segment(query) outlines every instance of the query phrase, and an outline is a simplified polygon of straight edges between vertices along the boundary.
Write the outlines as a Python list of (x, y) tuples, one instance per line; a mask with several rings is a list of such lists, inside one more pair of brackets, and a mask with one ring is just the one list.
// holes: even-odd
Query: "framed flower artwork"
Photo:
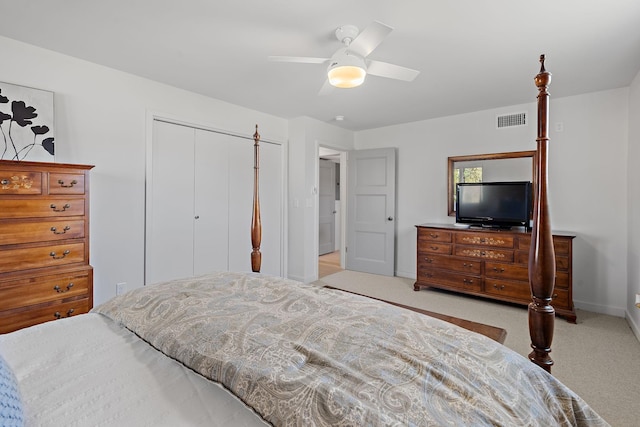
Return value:
[(53, 92), (8, 83), (0, 82), (0, 160), (31, 161), (44, 161), (53, 162), (55, 153), (54, 130), (54, 117)]

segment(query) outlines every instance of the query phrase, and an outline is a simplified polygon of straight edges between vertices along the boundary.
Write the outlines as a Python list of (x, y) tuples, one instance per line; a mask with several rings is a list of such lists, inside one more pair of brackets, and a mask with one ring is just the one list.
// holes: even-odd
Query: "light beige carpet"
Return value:
[[(560, 317), (556, 317), (551, 356), (556, 364), (552, 368), (552, 374), (577, 393), (614, 427), (640, 426), (640, 345), (625, 319), (585, 311), (577, 310), (577, 324), (570, 324)], [(315, 283), (319, 285), (326, 285), (402, 304), (503, 328), (508, 332), (505, 345), (526, 357), (531, 351), (526, 307), (515, 306), (438, 290), (424, 289), (418, 292), (413, 291), (413, 279), (382, 276), (350, 271), (343, 271), (322, 278)]]

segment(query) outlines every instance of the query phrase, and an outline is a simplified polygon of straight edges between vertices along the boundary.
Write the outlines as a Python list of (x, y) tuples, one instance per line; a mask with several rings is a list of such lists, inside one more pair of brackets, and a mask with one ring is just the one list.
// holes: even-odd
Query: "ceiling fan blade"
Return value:
[(274, 62), (284, 62), (305, 63), (320, 64), (329, 61), (330, 58), (305, 57), (281, 56), (269, 56), (267, 60)]
[(368, 64), (367, 69), (367, 73), (372, 75), (389, 78), (406, 81), (413, 81), (418, 75), (420, 71), (396, 65), (378, 61), (367, 61)]
[(368, 56), (384, 39), (393, 29), (393, 28), (385, 24), (383, 24), (377, 21), (374, 21), (363, 30), (352, 42), (347, 49), (363, 57)]
[(324, 83), (318, 94), (318, 96), (328, 95), (330, 93), (334, 90), (334, 86), (333, 86), (330, 84), (328, 78)]

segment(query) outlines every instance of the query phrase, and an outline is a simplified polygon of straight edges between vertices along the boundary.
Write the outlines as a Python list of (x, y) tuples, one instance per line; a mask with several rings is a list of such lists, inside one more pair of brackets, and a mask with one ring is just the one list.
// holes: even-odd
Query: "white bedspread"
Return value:
[(197, 374), (157, 351), (132, 333), (99, 314), (86, 314), (41, 325), (0, 336), (0, 351), (13, 369), (18, 379), (25, 407), (27, 426), (123, 426), (265, 426), (264, 422), (254, 412), (221, 386)]

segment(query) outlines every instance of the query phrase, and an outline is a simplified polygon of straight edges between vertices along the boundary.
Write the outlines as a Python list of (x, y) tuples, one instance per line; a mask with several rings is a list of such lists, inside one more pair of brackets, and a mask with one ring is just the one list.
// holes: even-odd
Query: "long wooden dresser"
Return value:
[(5, 333), (48, 321), (88, 312), (93, 306), (93, 271), (89, 263), (89, 171), (94, 166), (36, 162), (12, 161), (0, 160), (0, 333)]
[[(498, 300), (527, 305), (532, 301), (528, 278), (528, 263), (531, 233), (526, 231), (511, 231), (469, 228), (462, 228), (451, 225), (433, 224), (417, 225), (417, 280), (413, 288), (417, 291), (424, 287), (434, 287)], [(556, 281), (551, 303), (558, 315), (562, 315), (569, 321), (575, 323), (576, 319), (572, 296), (572, 247), (573, 235), (558, 233), (554, 233), (553, 238), (556, 261)]]

